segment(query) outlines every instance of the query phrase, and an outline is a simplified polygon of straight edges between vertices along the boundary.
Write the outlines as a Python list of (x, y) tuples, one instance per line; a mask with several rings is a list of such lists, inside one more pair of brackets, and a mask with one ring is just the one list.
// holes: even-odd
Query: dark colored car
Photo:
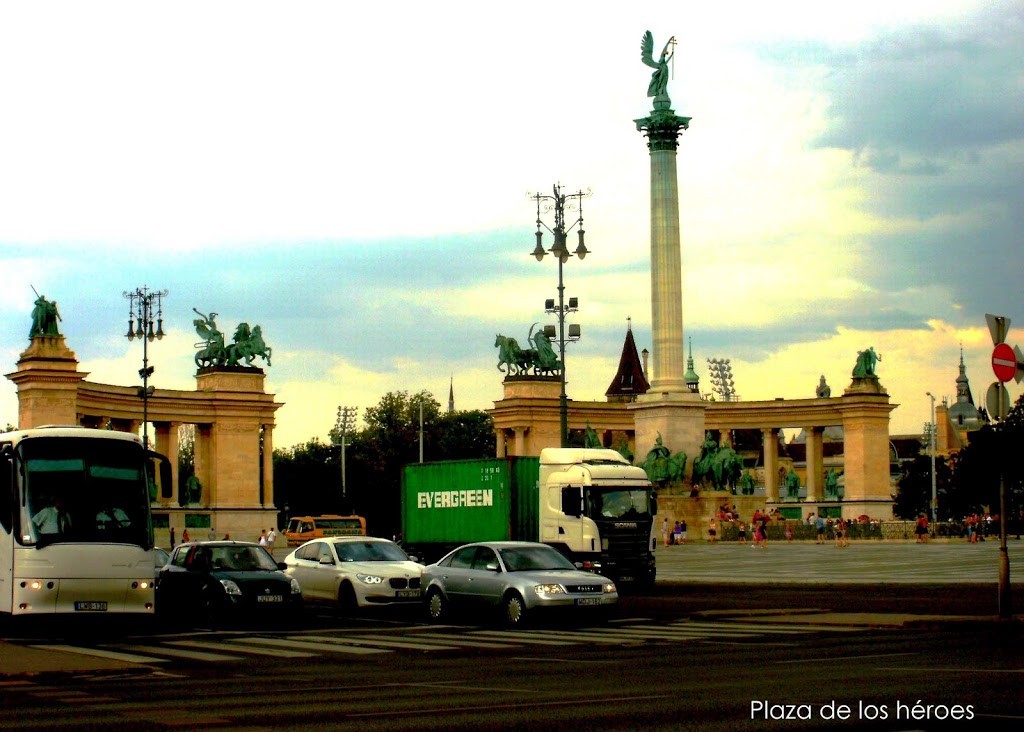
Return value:
[(156, 611), (166, 618), (206, 623), (215, 623), (232, 618), (276, 617), (282, 619), (294, 619), (302, 606), (301, 587), (296, 580), (286, 575), (263, 547), (251, 542), (214, 541), (182, 544), (175, 548), (170, 560), (160, 571), (156, 591)]

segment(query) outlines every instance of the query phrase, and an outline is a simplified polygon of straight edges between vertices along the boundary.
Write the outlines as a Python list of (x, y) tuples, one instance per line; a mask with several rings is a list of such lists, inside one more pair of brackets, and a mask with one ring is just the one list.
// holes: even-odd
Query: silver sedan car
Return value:
[(470, 544), (457, 548), (435, 564), (425, 567), (423, 573), (424, 603), (428, 617), (434, 621), (441, 621), (455, 608), (487, 608), (499, 610), (502, 621), (509, 626), (522, 625), (528, 616), (539, 610), (561, 608), (569, 612), (586, 613), (595, 619), (602, 619), (619, 600), (614, 582), (604, 577), (580, 570), (554, 549), (544, 544), (529, 542), (487, 542)]
[(421, 598), (421, 565), (411, 560), (399, 546), (390, 540), (364, 536), (344, 536), (316, 539), (306, 542), (285, 557), (286, 573), (297, 580), (301, 586), (304, 601), (335, 603), (345, 612), (353, 612), (364, 607), (417, 603)]

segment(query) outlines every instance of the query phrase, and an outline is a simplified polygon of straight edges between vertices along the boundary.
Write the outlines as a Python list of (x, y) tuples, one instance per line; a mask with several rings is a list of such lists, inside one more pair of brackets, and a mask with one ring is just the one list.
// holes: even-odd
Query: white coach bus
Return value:
[(144, 450), (140, 438), (132, 434), (76, 427), (41, 427), (0, 434), (0, 613), (19, 615), (153, 614), (154, 608), (154, 545), (150, 503), (150, 485), (170, 486), (170, 465), (165, 457)]

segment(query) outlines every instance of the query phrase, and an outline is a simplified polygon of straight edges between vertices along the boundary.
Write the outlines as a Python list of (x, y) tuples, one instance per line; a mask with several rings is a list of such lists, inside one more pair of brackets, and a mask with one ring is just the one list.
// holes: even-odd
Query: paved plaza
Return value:
[[(970, 545), (965, 542), (895, 543), (870, 541), (852, 542), (848, 547), (838, 548), (831, 542), (821, 545), (810, 542), (770, 542), (765, 550), (734, 542), (710, 544), (703, 542), (667, 547), (659, 545), (656, 552), (658, 581), (761, 583), (838, 583), (842, 584), (873, 583), (940, 584), (954, 583), (998, 583), (999, 542), (991, 541)], [(1024, 584), (1024, 541), (1008, 540), (1011, 584)]]

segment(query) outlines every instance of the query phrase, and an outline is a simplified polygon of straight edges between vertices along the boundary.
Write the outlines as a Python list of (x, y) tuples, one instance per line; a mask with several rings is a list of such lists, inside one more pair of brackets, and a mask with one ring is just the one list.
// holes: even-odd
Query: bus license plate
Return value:
[(396, 598), (417, 598), (421, 596), (421, 591), (417, 589), (412, 589), (408, 590), (396, 590)]
[(575, 603), (579, 606), (593, 606), (601, 604), (600, 598), (578, 598)]
[(272, 602), (283, 602), (283, 595), (261, 595), (257, 597), (257, 602), (263, 603)]
[(75, 611), (92, 612), (103, 612), (108, 610), (108, 603), (105, 601), (82, 601), (74, 603)]

